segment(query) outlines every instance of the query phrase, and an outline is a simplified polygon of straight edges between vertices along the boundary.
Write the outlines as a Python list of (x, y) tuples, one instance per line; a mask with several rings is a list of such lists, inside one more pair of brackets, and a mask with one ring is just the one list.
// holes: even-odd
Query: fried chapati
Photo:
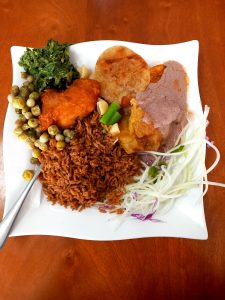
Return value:
[(146, 61), (139, 55), (130, 49), (126, 47), (120, 46), (113, 46), (104, 51), (100, 56), (97, 61), (94, 74), (93, 74), (92, 78), (100, 82), (101, 88), (101, 97), (110, 102), (114, 101), (121, 102), (121, 99), (125, 96), (131, 98), (135, 97), (136, 93), (139, 92), (144, 91), (147, 87), (150, 81), (150, 76), (149, 67)]

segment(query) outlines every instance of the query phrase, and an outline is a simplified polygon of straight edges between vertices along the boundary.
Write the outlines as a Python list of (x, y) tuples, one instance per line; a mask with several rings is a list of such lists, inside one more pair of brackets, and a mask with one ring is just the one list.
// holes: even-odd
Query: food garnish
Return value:
[(100, 122), (106, 125), (112, 125), (118, 122), (121, 118), (121, 114), (118, 112), (120, 108), (120, 104), (116, 102), (112, 102), (105, 113), (103, 115), (100, 119)]

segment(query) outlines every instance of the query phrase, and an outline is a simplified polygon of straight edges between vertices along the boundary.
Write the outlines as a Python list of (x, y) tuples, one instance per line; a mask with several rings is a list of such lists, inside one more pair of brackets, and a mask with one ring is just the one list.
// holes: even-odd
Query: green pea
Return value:
[(32, 157), (30, 159), (30, 163), (33, 164), (39, 164), (39, 162), (38, 158)]
[(34, 84), (29, 82), (27, 88), (28, 86), (28, 90), (31, 92), (35, 91), (34, 90)]
[(27, 136), (24, 132), (18, 136), (19, 140), (24, 141), (25, 141), (29, 138)]
[(29, 136), (30, 141), (34, 143), (36, 141), (37, 137), (35, 132), (34, 130), (31, 136)]
[(17, 108), (15, 108), (15, 112), (18, 114), (21, 114), (22, 110)]
[(25, 112), (24, 115), (27, 120), (31, 119), (33, 117), (32, 113), (28, 111), (29, 112)]
[(22, 122), (26, 122), (26, 119), (24, 115), (23, 114), (19, 114), (21, 115), (18, 115), (19, 120), (24, 121)]
[(46, 143), (41, 143), (40, 141), (39, 145), (39, 149), (43, 151), (47, 151), (48, 147)]
[(40, 142), (40, 140), (38, 138), (34, 143), (35, 147), (39, 148)]
[(56, 144), (56, 146), (57, 150), (61, 151), (62, 150), (65, 148), (66, 144), (64, 141), (58, 141)]
[(35, 92), (30, 93), (29, 98), (36, 100), (38, 100), (40, 96), (40, 94), (39, 93), (34, 91)]
[(28, 81), (24, 81), (23, 84), (24, 87), (27, 87), (29, 83)]
[(56, 141), (64, 141), (64, 136), (62, 134), (58, 133), (58, 135), (57, 133), (55, 137)]
[(18, 136), (23, 133), (23, 129), (21, 127), (17, 127), (14, 129), (14, 133), (17, 137)]
[(11, 93), (13, 96), (17, 96), (19, 94), (20, 90), (18, 86), (17, 85), (13, 85), (11, 89)]
[(38, 138), (41, 136), (42, 132), (41, 133), (40, 127), (36, 127), (38, 128), (35, 128), (36, 134)]
[(12, 103), (13, 107), (19, 109), (23, 109), (25, 105), (25, 101), (21, 96), (17, 96), (12, 99)]
[(25, 106), (22, 110), (22, 113), (23, 115), (31, 110), (30, 109), (28, 106)]
[(29, 149), (35, 149), (34, 143), (29, 139), (26, 141)]
[(20, 119), (17, 119), (15, 122), (16, 127), (19, 128), (17, 127), (22, 127), (24, 123), (24, 121)]
[(48, 129), (48, 133), (53, 136), (55, 136), (59, 131), (58, 127), (55, 125), (51, 125)]
[(25, 123), (22, 127), (23, 131), (25, 131), (31, 128), (30, 127), (28, 124), (28, 123)]
[(32, 128), (36, 128), (37, 127), (39, 123), (38, 119), (34, 118), (32, 118), (28, 120), (28, 125)]
[(26, 72), (21, 72), (21, 78), (26, 79), (28, 75)]
[(63, 132), (63, 133), (65, 137), (69, 137), (70, 131), (69, 129), (65, 129)]
[(32, 83), (34, 79), (32, 75), (28, 75), (30, 76), (27, 76), (27, 81), (31, 83), (31, 81)]
[(32, 156), (35, 158), (39, 158), (41, 154), (41, 151), (40, 150), (36, 148), (36, 150), (35, 148), (32, 152)]
[(23, 173), (23, 178), (28, 181), (29, 181), (33, 178), (34, 174), (34, 171), (32, 170), (25, 170)]
[(42, 134), (39, 138), (39, 139), (41, 143), (45, 143), (49, 141), (49, 136), (46, 132)]
[(69, 137), (65, 137), (65, 142), (68, 143), (69, 143), (71, 139)]
[(72, 139), (75, 135), (75, 131), (74, 130), (66, 129), (63, 131), (64, 137), (65, 135), (65, 140), (67, 140), (66, 143), (67, 141), (68, 143), (68, 139)]
[(27, 98), (29, 99), (26, 101), (27, 106), (30, 107), (34, 107), (35, 105), (35, 100), (31, 98)]
[(25, 99), (27, 99), (30, 93), (29, 89), (27, 88), (29, 87), (23, 86), (20, 88), (20, 96), (24, 98)]
[(40, 107), (37, 105), (31, 108), (32, 115), (33, 114), (35, 116), (39, 116), (41, 112)]
[(71, 140), (75, 135), (75, 131), (74, 130), (70, 130), (68, 134), (68, 136)]
[(30, 140), (34, 140), (32, 139), (36, 140), (36, 134), (34, 130), (34, 129), (29, 128), (26, 133)]

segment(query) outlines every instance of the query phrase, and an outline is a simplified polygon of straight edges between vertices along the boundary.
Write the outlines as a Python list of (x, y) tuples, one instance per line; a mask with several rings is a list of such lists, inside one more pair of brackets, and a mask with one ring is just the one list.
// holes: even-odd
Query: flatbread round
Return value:
[(120, 46), (113, 46), (104, 51), (100, 56), (97, 61), (94, 74), (93, 74), (92, 78), (100, 82), (101, 88), (101, 97), (102, 97), (110, 102), (114, 101), (121, 102), (122, 96), (127, 96), (131, 98), (135, 96), (136, 92), (144, 91), (147, 87), (150, 81), (150, 76), (149, 67), (145, 60), (142, 57), (126, 47)]

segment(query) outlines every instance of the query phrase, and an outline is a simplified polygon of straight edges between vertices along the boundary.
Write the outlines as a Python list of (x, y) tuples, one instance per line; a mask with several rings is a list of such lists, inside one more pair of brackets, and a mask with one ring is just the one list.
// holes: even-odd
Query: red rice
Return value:
[(50, 140), (48, 151), (42, 152), (40, 161), (42, 165), (42, 172), (40, 176), (40, 180), (43, 186), (43, 190), (47, 197), (53, 204), (57, 203), (73, 209), (81, 209), (95, 205), (98, 202), (103, 202), (112, 205), (120, 203), (121, 198), (125, 191), (125, 185), (133, 181), (133, 177), (139, 173), (140, 169), (140, 162), (138, 157), (133, 154), (127, 154), (118, 143), (114, 143), (115, 139), (111, 136), (104, 133), (103, 127), (99, 121), (99, 116), (97, 112), (94, 113), (82, 120), (77, 121), (74, 128), (76, 133), (75, 137), (64, 150), (58, 151), (55, 147), (55, 139)]

